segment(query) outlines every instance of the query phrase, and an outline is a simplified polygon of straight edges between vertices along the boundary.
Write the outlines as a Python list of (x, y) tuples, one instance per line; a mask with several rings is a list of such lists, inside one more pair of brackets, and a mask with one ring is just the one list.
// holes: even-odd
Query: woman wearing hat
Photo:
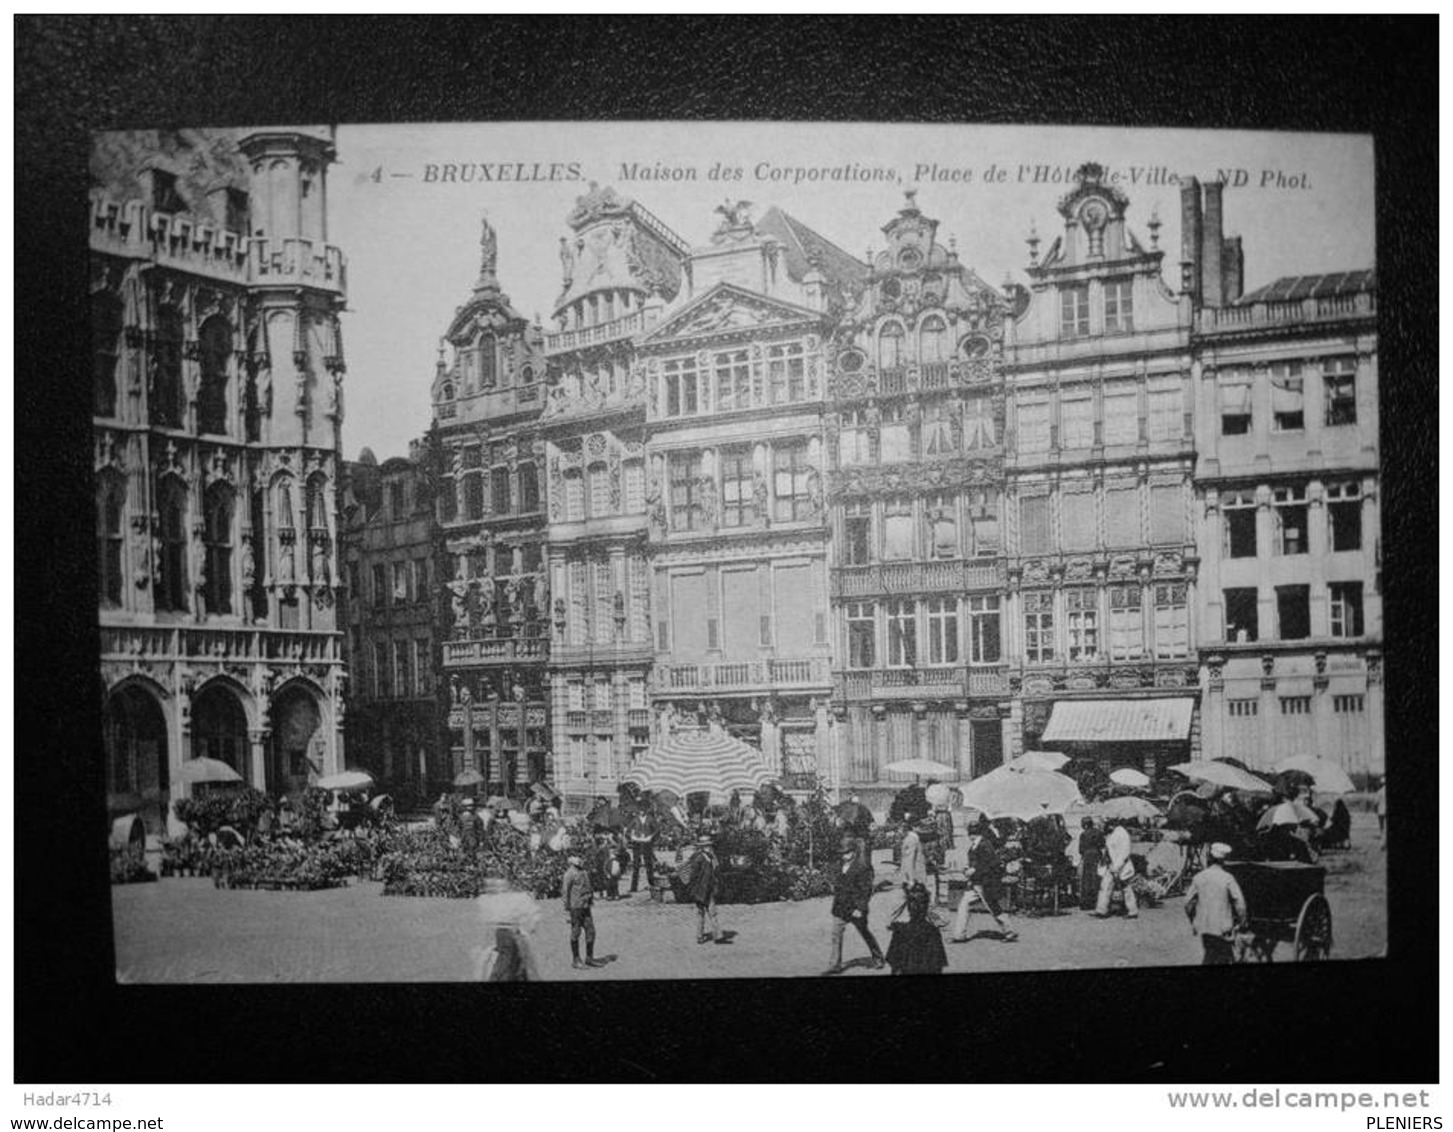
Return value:
[(926, 886), (916, 883), (907, 889), (904, 908), (907, 914), (906, 922), (896, 920), (888, 925), (891, 937), (885, 961), (894, 975), (919, 974), (940, 974), (949, 965), (939, 928), (929, 919), (930, 897)]
[[(716, 901), (719, 867), (710, 836), (703, 834), (696, 839), (695, 851), (682, 867), (679, 876), (682, 884), (691, 897), (696, 908), (698, 925), (697, 944), (705, 943), (709, 939), (719, 944), (724, 942), (719, 928), (716, 910)], [(709, 918), (711, 926), (710, 937), (706, 932), (706, 923)]]

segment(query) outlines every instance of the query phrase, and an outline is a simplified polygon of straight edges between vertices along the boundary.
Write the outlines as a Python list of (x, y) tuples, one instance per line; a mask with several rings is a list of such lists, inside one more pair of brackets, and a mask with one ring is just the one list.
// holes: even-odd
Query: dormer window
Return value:
[(156, 212), (172, 213), (185, 211), (185, 203), (177, 189), (177, 175), (158, 169), (149, 170), (151, 189), (151, 205)]
[(454, 390), (454, 386), (450, 383), (446, 383), (441, 387), (440, 398), (441, 401), (452, 401), (455, 395)]
[(245, 191), (228, 187), (225, 191), (224, 208), (225, 206), (224, 224), (227, 231), (245, 236), (249, 228), (249, 197)]
[(883, 371), (896, 369), (900, 365), (902, 357), (903, 327), (895, 322), (891, 322), (880, 331), (878, 346), (878, 368)]

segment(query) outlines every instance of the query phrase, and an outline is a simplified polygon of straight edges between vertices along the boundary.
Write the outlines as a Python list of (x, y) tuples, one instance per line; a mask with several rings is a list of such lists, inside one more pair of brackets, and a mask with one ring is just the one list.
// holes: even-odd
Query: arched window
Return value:
[(540, 507), (537, 473), (534, 464), (522, 464), (519, 469), (520, 511), (527, 513), (537, 511)]
[(454, 388), (452, 384), (447, 383), (442, 387), (440, 397), (441, 401), (452, 401), (454, 398)]
[(920, 361), (924, 363), (937, 363), (947, 361), (949, 354), (947, 326), (942, 318), (936, 315), (931, 315), (923, 320), (920, 329)]
[(880, 330), (878, 345), (878, 366), (880, 371), (896, 369), (901, 363), (904, 332), (902, 325), (891, 321)]
[(478, 354), (479, 378), (480, 388), (487, 390), (495, 387), (497, 380), (496, 349), (496, 339), (491, 335), (482, 335), (478, 341)]
[(228, 431), (228, 372), (231, 353), (231, 327), (224, 318), (217, 316), (206, 321), (201, 328), (199, 337), (200, 355), (200, 386), (198, 398), (198, 427), (200, 432), (225, 435)]
[(161, 545), (160, 574), (155, 599), (158, 610), (184, 611), (188, 608), (187, 595), (186, 491), (182, 484), (169, 476), (164, 482), (160, 495), (159, 508)]
[(610, 496), (610, 478), (608, 466), (604, 462), (591, 464), (588, 470), (589, 506), (591, 516), (605, 516), (613, 513)]
[(453, 522), (457, 515), (457, 498), (454, 477), (446, 475), (439, 478), (438, 485), (438, 513), (440, 522)]
[(232, 568), (234, 496), (231, 487), (218, 483), (207, 489), (204, 511), (204, 532), (206, 575), (205, 599), (207, 611), (211, 613), (229, 614), (233, 612)]
[(326, 533), (328, 529), (327, 514), (327, 480), (324, 476), (316, 475), (307, 482), (307, 504), (308, 526), (311, 533)]
[(183, 415), (182, 357), (183, 323), (181, 313), (175, 307), (164, 307), (159, 314), (157, 328), (154, 335), (151, 360), (152, 370), (150, 415), (153, 423), (164, 427), (181, 428)]
[(510, 489), (508, 468), (503, 467), (496, 467), (491, 470), (491, 511), (495, 514), (507, 514), (510, 510)]
[(110, 417), (116, 415), (117, 399), (117, 373), (119, 353), (119, 341), (122, 330), (122, 305), (115, 297), (102, 293), (93, 297), (92, 318), (94, 364), (94, 411), (96, 415)]
[(98, 579), (100, 601), (107, 606), (118, 606), (122, 603), (124, 537), (125, 481), (118, 474), (104, 473), (99, 479), (97, 498)]
[(476, 472), (465, 475), (464, 480), (464, 503), (465, 519), (470, 520), (476, 520), (483, 517), (484, 509), (484, 479), (482, 473)]
[(284, 480), (277, 486), (277, 504), (276, 525), (278, 529), (291, 531), (295, 528), (295, 523), (291, 495), (290, 481)]

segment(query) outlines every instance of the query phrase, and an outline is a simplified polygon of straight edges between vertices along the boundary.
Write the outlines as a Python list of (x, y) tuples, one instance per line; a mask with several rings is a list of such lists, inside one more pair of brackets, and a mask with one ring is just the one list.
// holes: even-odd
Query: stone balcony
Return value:
[(193, 627), (189, 625), (170, 627), (102, 626), (101, 631), (101, 655), (107, 659), (143, 658), (157, 660), (278, 661), (305, 663), (327, 663), (340, 661), (341, 633), (328, 631)]
[(545, 334), (545, 349), (547, 354), (555, 354), (632, 337), (653, 327), (659, 319), (659, 311), (643, 308), (620, 317), (591, 326), (560, 331)]
[(774, 691), (808, 690), (828, 687), (831, 682), (830, 661), (824, 657), (807, 657), (734, 662), (712, 662), (697, 664), (658, 664), (652, 674), (653, 691), (662, 695), (703, 692), (737, 692), (763, 694)]
[(834, 691), (836, 698), (849, 701), (918, 700), (931, 699), (1005, 696), (1009, 691), (1007, 668), (1001, 665), (975, 666), (951, 665), (938, 667), (902, 668), (882, 668), (840, 671), (835, 674)]
[(996, 365), (985, 359), (953, 359), (948, 361), (916, 363), (881, 369), (870, 365), (855, 373), (833, 373), (829, 383), (829, 397), (839, 401), (927, 392), (960, 386), (983, 385), (992, 381), (996, 372)]
[(496, 637), (446, 641), (443, 645), (443, 665), (446, 669), (491, 664), (540, 663), (549, 659), (549, 641), (542, 637)]
[(1003, 564), (997, 560), (973, 560), (951, 559), (917, 563), (913, 562), (878, 563), (858, 566), (835, 566), (831, 575), (831, 594), (833, 598), (850, 598), (919, 593), (953, 593), (969, 590), (999, 590), (1005, 585)]
[(1228, 333), (1374, 317), (1376, 313), (1375, 292), (1365, 291), (1355, 293), (1322, 297), (1201, 309), (1196, 315), (1196, 331), (1201, 334)]

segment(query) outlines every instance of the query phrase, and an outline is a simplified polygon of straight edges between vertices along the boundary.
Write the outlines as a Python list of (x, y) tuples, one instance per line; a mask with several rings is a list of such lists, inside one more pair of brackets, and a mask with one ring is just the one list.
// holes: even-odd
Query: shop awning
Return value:
[(1054, 704), (1049, 722), (1041, 738), (1040, 743), (1063, 742), (1073, 743), (1130, 741), (1145, 742), (1185, 741), (1188, 737), (1195, 702), (1190, 696), (1152, 699), (1088, 700), (1061, 701)]

